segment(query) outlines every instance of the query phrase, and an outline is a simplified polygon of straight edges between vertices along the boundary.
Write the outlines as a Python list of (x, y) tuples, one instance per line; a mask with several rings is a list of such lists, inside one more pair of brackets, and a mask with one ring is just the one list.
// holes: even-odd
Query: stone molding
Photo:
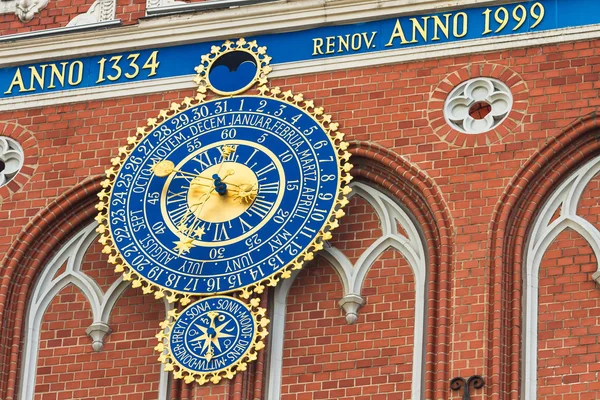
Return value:
[(148, 14), (153, 10), (159, 10), (159, 9), (175, 5), (181, 5), (188, 4), (183, 1), (173, 0), (146, 0), (146, 13)]

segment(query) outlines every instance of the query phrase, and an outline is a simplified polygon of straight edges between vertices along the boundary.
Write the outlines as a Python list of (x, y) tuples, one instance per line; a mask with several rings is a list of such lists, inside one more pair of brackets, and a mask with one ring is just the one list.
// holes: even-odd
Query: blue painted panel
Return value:
[[(260, 45), (266, 46), (274, 64), (389, 50), (479, 39), (597, 24), (600, 24), (600, 13), (597, 0), (541, 0), (537, 1), (523, 1), (501, 6), (471, 8), (440, 13), (398, 17), (363, 23), (320, 27), (301, 31), (255, 36), (247, 40), (256, 39)], [(135, 52), (126, 52), (55, 62), (40, 63), (0, 69), (0, 98), (5, 98), (57, 91), (96, 87), (145, 80), (183, 76), (193, 74), (195, 66), (200, 63), (200, 56), (209, 52), (211, 46), (222, 42), (211, 42), (172, 46)]]

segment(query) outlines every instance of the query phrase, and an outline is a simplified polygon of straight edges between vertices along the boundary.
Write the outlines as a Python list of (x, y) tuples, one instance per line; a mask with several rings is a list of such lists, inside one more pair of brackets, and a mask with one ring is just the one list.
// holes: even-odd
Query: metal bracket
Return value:
[(482, 388), (484, 385), (484, 378), (478, 375), (470, 376), (466, 381), (464, 378), (460, 377), (453, 378), (450, 382), (450, 387), (453, 391), (457, 391), (464, 387), (464, 390), (462, 400), (470, 400), (470, 385), (472, 384), (474, 389)]

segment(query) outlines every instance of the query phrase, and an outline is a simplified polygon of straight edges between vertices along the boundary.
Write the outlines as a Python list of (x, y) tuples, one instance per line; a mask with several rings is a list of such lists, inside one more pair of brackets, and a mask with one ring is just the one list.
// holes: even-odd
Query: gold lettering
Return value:
[[(339, 43), (339, 47), (338, 52), (349, 51), (349, 48), (350, 34), (346, 34), (344, 40), (344, 37), (340, 36), (338, 36)], [(343, 46), (345, 49), (345, 50), (342, 48)]]
[(331, 37), (326, 37), (326, 50), (325, 54), (332, 54), (336, 51), (334, 51), (335, 43), (335, 36), (329, 36)]
[[(77, 86), (78, 85), (82, 82), (83, 72), (83, 63), (80, 61), (75, 61), (69, 65), (69, 70), (68, 83), (73, 86)], [(77, 77), (75, 81), (74, 79), (75, 65), (76, 67), (77, 65)]]
[(399, 19), (397, 19), (395, 25), (394, 30), (388, 42), (385, 46), (388, 47), (393, 45), (393, 43), (394, 39), (399, 38), (400, 38), (401, 44), (407, 44), (409, 43), (406, 39)]
[(422, 27), (416, 18), (409, 18), (412, 22), (412, 39), (409, 43), (417, 43), (418, 41), (416, 38), (417, 29), (425, 42), (427, 41), (427, 21), (431, 17), (427, 16), (425, 17), (421, 17), (423, 20), (423, 25)]
[(19, 89), (19, 93), (24, 92), (32, 91), (34, 89), (26, 89), (23, 83), (23, 81), (21, 73), (20, 68), (17, 68), (17, 71), (16, 71), (12, 81), (8, 89), (4, 94), (11, 94), (12, 90), (15, 85), (18, 85)]
[[(463, 37), (467, 35), (468, 25), (468, 18), (466, 13), (464, 12), (460, 12), (456, 14), (455, 13), (453, 20), (453, 36), (458, 38)], [(459, 17), (462, 17), (462, 31), (459, 35), (458, 30), (458, 26), (459, 22), (458, 21)]]
[(442, 21), (438, 16), (433, 16), (434, 26), (434, 34), (431, 41), (436, 41), (441, 39), (438, 35), (438, 29), (442, 31), (447, 40), (449, 37), (449, 18), (452, 14), (448, 13), (443, 15), (445, 18), (445, 25)]
[(113, 64), (111, 68), (116, 71), (116, 75), (107, 75), (107, 77), (110, 81), (114, 81), (119, 79), (122, 73), (122, 71), (119, 65), (118, 64), (122, 57), (122, 55), (117, 55), (119, 56), (113, 56), (109, 61), (113, 62)]
[(352, 37), (351, 42), (351, 46), (352, 50), (356, 51), (361, 49), (362, 43), (362, 36), (359, 34), (353, 34)]
[(50, 82), (50, 83), (47, 88), (51, 89), (56, 87), (55, 82), (55, 77), (63, 88), (64, 86), (64, 82), (65, 76), (66, 66), (69, 62), (63, 62), (60, 64), (62, 67), (62, 71), (59, 71), (58, 67), (54, 64), (50, 64), (51, 69)]
[(150, 69), (150, 73), (149, 73), (148, 77), (153, 76), (157, 74), (157, 70), (160, 64), (161, 63), (157, 61), (158, 51), (158, 50), (151, 53), (151, 54), (143, 66), (142, 69)]
[(313, 38), (313, 51), (312, 55), (314, 56), (320, 54), (324, 54), (321, 48), (323, 45), (323, 39), (321, 38)]
[(48, 65), (40, 65), (41, 71), (41, 76), (40, 74), (35, 66), (30, 66), (29, 68), (31, 72), (30, 83), (30, 90), (35, 90), (34, 84), (34, 80), (37, 81), (38, 85), (39, 85), (40, 89), (44, 89), (45, 70)]
[(365, 41), (366, 47), (367, 49), (372, 47), (376, 47), (373, 45), (373, 41), (377, 32), (373, 31), (375, 32), (371, 32), (371, 36), (369, 39), (366, 32), (362, 34)]
[(134, 54), (131, 54), (126, 58), (131, 61), (129, 65), (135, 71), (132, 73), (125, 73), (125, 77), (129, 79), (133, 79), (134, 78), (138, 75), (140, 70), (136, 62), (140, 54), (138, 53)]

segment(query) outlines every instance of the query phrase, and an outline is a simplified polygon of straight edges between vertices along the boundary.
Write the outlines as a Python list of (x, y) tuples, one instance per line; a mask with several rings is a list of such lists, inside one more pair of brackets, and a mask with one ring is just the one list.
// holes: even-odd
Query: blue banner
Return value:
[[(552, 30), (600, 23), (598, 0), (541, 0), (537, 1), (523, 1), (505, 5), (454, 10), (445, 12), (402, 17), (362, 23), (315, 28), (301, 31), (263, 35), (245, 39), (258, 41), (259, 45), (266, 46), (274, 64), (414, 47), (500, 36)], [(221, 43), (210, 42), (174, 46), (40, 63), (0, 69), (0, 98), (6, 98), (59, 91), (87, 88), (153, 79), (175, 77), (194, 74), (194, 67), (200, 63), (200, 56), (210, 52), (210, 46)]]

